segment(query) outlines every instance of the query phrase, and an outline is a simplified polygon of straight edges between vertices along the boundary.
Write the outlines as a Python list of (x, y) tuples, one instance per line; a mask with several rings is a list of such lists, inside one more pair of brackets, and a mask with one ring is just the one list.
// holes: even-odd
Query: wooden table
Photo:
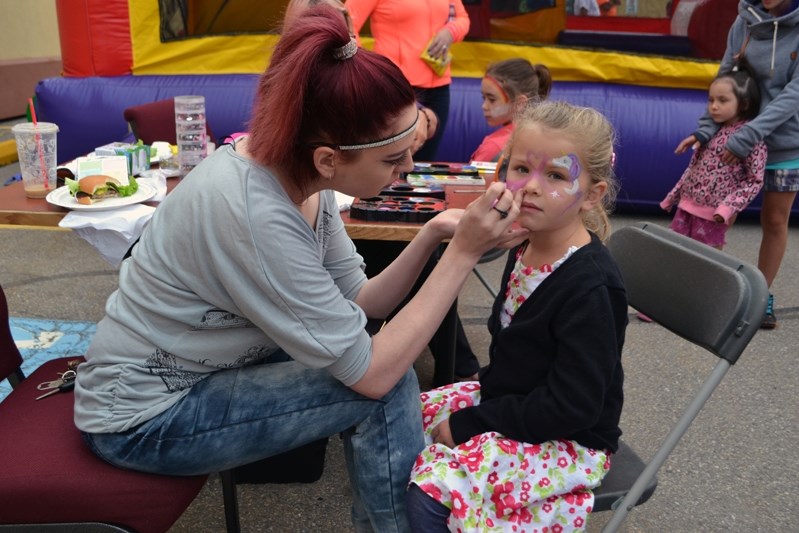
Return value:
[[(22, 182), (17, 182), (0, 189), (0, 225), (16, 225), (50, 227), (56, 228), (67, 213), (67, 209), (49, 204), (44, 198), (32, 199), (25, 196)], [(349, 212), (342, 212), (342, 216), (348, 235), (353, 239), (395, 241), (410, 242), (421, 229), (422, 224), (393, 222), (375, 222), (353, 219), (349, 216)], [(435, 359), (434, 381), (435, 386), (451, 383), (454, 377), (457, 313), (457, 299), (445, 317), (437, 334), (443, 339), (444, 353)], [(467, 192), (470, 188), (462, 186), (450, 186), (445, 188), (446, 199), (448, 207), (465, 207), (484, 190), (479, 187), (474, 187), (474, 192)], [(179, 179), (167, 179), (168, 192), (179, 183)]]
[[(43, 198), (29, 198), (25, 196), (22, 182), (16, 182), (10, 185), (0, 188), (0, 225), (18, 225), (52, 227), (57, 227), (59, 223), (70, 210), (50, 204)], [(167, 192), (171, 191), (180, 181), (176, 179), (167, 179)], [(148, 205), (156, 206), (159, 204), (152, 202), (144, 202)]]
[[(57, 227), (69, 210), (48, 203), (44, 198), (29, 198), (25, 196), (22, 182), (16, 182), (0, 189), (0, 224)], [(421, 224), (396, 222), (372, 222), (350, 218), (348, 212), (343, 212), (342, 217), (349, 236), (353, 239), (397, 241), (409, 242), (421, 230)], [(467, 188), (452, 186), (445, 191), (448, 207), (464, 207), (481, 193), (482, 189), (475, 187), (475, 193), (460, 193)], [(179, 179), (167, 179), (168, 193), (179, 183)], [(158, 204), (146, 202), (150, 205)]]

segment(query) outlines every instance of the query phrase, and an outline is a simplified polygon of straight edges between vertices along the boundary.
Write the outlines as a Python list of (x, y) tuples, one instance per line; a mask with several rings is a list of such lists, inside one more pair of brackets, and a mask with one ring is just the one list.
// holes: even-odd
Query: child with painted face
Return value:
[(549, 69), (541, 64), (532, 64), (525, 59), (514, 58), (489, 65), (481, 83), (482, 111), (489, 126), (499, 128), (486, 136), (480, 145), (471, 156), (471, 161), (497, 161), (513, 130), (513, 117), (516, 111), (529, 103), (545, 100), (549, 95), (552, 81)]
[(489, 365), (480, 372), (479, 381), (455, 384), (422, 393), (422, 412), (427, 447), (417, 457), (408, 494), (409, 518), (414, 531), (512, 531), (522, 523), (540, 531), (557, 524), (565, 531), (583, 530), (594, 499), (591, 489), (599, 485), (610, 466), (609, 456), (618, 449), (623, 379), (621, 356), (627, 322), (627, 295), (617, 266), (601, 241), (609, 235), (608, 210), (617, 189), (612, 166), (614, 133), (609, 121), (597, 111), (560, 102), (545, 102), (527, 108), (516, 119), (516, 128), (507, 147), (508, 170), (505, 183), (515, 194), (514, 202), (521, 210), (516, 222), (530, 234), (528, 240), (510, 252), (502, 279), (503, 293), (495, 300), (488, 324), (492, 335)]
[(728, 140), (758, 114), (761, 100), (758, 85), (746, 62), (742, 59), (733, 71), (720, 73), (712, 82), (709, 88), (707, 113), (720, 128), (706, 144), (699, 146), (695, 151), (685, 172), (660, 205), (664, 210), (670, 211), (676, 204), (677, 208), (670, 229), (721, 250), (726, 242), (725, 235), (737, 216), (757, 195), (763, 186), (767, 152), (767, 147), (763, 141), (757, 142), (750, 153), (744, 158), (736, 158), (731, 162), (725, 161), (723, 157)]

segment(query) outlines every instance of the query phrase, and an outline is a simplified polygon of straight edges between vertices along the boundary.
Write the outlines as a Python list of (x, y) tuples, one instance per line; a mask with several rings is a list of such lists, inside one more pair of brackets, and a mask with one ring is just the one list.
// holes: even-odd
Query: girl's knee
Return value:
[(789, 215), (784, 215), (781, 213), (773, 213), (765, 214), (761, 213), (761, 229), (764, 234), (779, 235), (777, 234), (787, 233), (788, 227)]

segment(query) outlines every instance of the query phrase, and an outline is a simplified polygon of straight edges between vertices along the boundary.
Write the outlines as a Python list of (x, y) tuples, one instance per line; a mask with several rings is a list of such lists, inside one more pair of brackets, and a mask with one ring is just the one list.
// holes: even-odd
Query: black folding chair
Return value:
[(656, 474), (729, 369), (737, 360), (759, 328), (766, 306), (768, 289), (762, 274), (754, 267), (725, 253), (651, 223), (638, 223), (614, 232), (609, 241), (608, 246), (623, 275), (630, 305), (650, 317), (657, 323), (677, 335), (717, 356), (719, 360), (652, 458), (646, 463), (625, 443), (611, 459), (611, 470), (596, 493), (594, 512), (613, 509), (613, 515), (603, 531), (615, 532), (632, 509), (645, 501), (654, 493), (657, 483)]

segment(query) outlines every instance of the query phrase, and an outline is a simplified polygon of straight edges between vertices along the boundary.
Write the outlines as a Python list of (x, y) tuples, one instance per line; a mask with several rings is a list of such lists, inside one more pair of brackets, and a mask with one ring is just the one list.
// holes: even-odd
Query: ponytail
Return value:
[(343, 145), (356, 144), (382, 137), (390, 121), (415, 102), (413, 90), (399, 69), (388, 59), (363, 49), (353, 49), (346, 24), (340, 12), (328, 5), (318, 5), (307, 9), (286, 21), (281, 38), (275, 47), (270, 64), (259, 80), (249, 126), (250, 139), (248, 149), (253, 158), (262, 165), (282, 168), (302, 191), (318, 176), (312, 158), (312, 142), (323, 142)]

